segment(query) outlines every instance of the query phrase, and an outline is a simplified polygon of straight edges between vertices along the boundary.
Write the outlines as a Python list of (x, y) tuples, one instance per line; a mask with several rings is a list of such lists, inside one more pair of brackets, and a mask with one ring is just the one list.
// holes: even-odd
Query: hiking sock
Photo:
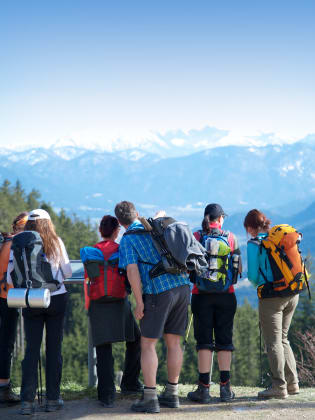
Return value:
[(156, 387), (148, 387), (144, 386), (144, 390), (143, 397), (145, 402), (153, 399), (156, 400), (158, 399), (157, 394), (157, 392)]
[(168, 381), (166, 385), (166, 389), (165, 390), (167, 395), (178, 395), (178, 383), (171, 383)]
[(210, 372), (204, 373), (200, 373), (199, 371), (199, 383), (200, 381), (203, 385), (208, 386), (209, 386), (210, 380)]
[(230, 371), (220, 371), (220, 383), (223, 384), (227, 383), (230, 379)]

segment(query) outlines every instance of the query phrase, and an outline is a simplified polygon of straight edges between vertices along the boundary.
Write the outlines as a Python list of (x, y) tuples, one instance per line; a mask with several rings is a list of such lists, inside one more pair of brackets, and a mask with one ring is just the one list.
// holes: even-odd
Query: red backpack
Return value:
[(89, 307), (89, 300), (101, 300), (108, 301), (122, 299), (127, 296), (126, 285), (126, 276), (119, 271), (118, 266), (118, 250), (119, 246), (117, 243), (110, 241), (103, 241), (96, 244), (94, 247), (100, 250), (104, 257), (104, 261), (99, 261), (86, 259), (84, 263), (85, 271), (85, 279), (84, 286), (85, 284), (86, 307)]

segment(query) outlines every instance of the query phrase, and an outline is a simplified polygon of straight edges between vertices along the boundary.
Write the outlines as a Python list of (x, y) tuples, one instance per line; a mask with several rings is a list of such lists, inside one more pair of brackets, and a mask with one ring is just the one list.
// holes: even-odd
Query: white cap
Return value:
[(50, 216), (48, 212), (42, 209), (36, 209), (29, 212), (28, 219), (29, 220), (35, 220), (44, 219), (51, 220)]

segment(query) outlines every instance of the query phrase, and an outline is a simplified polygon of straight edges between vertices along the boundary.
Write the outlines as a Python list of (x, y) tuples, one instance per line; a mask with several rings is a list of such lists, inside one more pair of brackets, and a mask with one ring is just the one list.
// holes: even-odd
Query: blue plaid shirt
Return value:
[[(149, 272), (153, 265), (142, 263), (139, 260), (150, 263), (154, 265), (161, 260), (160, 256), (153, 244), (150, 234), (129, 235), (123, 236), (120, 242), (119, 253), (119, 267), (126, 269), (129, 264), (137, 264), (142, 282), (142, 289), (144, 294), (157, 294), (186, 284), (190, 284), (189, 279), (187, 274), (177, 275), (167, 273), (151, 279), (149, 275)], [(127, 231), (133, 229), (145, 229), (138, 219), (128, 227)]]

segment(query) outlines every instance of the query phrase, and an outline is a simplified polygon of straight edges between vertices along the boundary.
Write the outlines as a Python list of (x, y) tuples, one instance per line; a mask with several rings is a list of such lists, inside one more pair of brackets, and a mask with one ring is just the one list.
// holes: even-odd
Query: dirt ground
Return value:
[[(73, 401), (65, 401), (65, 405), (63, 410), (53, 413), (47, 413), (41, 410), (38, 405), (34, 415), (23, 417), (27, 419), (31, 417), (34, 420), (71, 420), (76, 419), (95, 420), (107, 418), (110, 419), (121, 419), (138, 420), (147, 419), (153, 416), (156, 420), (209, 419), (209, 415), (215, 416), (215, 419), (256, 419), (278, 419), (282, 417), (286, 420), (300, 420), (304, 419), (315, 420), (315, 389), (305, 389), (297, 396), (291, 396), (285, 400), (275, 400), (261, 401), (256, 398), (256, 391), (252, 390), (248, 392), (236, 389), (236, 399), (231, 403), (221, 403), (218, 397), (214, 396), (213, 400), (210, 404), (204, 405), (194, 404), (190, 402), (185, 398), (181, 396), (181, 409), (176, 409), (162, 408), (159, 414), (141, 414), (130, 412), (130, 406), (133, 401), (132, 399), (122, 398), (118, 395), (114, 408), (108, 409), (101, 407), (97, 401), (93, 399), (85, 398)], [(2, 405), (0, 408), (0, 420), (21, 420), (21, 416), (19, 413), (19, 405), (11, 406), (6, 406)]]

